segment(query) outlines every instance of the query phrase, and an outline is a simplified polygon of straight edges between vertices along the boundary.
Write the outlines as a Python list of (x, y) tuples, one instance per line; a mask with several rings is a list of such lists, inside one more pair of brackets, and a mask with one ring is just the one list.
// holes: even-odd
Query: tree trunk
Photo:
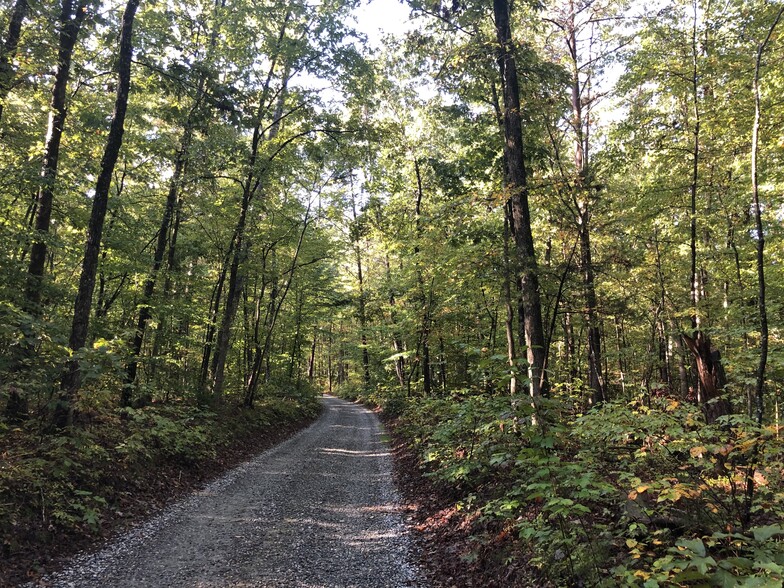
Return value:
[(0, 122), (1, 120), (6, 99), (10, 90), (13, 85), (15, 73), (12, 62), (15, 57), (21, 35), (22, 26), (28, 10), (28, 0), (16, 0), (9, 22), (7, 35), (4, 43), (0, 51)]
[(314, 331), (313, 338), (311, 344), (308, 365), (307, 377), (310, 384), (312, 386), (314, 382), (315, 372), (316, 352), (317, 348), (318, 334), (314, 326)]
[(158, 275), (163, 264), (170, 228), (177, 204), (180, 186), (186, 165), (192, 130), (190, 126), (186, 124), (171, 180), (154, 250), (152, 270), (145, 280), (141, 301), (138, 306), (139, 312), (135, 333), (131, 348), (131, 359), (127, 366), (126, 371), (125, 385), (121, 393), (121, 406), (130, 406), (132, 389), (136, 381), (139, 361), (147, 325), (152, 315), (151, 307), (152, 299)]
[[(260, 94), (258, 107), (255, 118), (251, 149), (246, 163), (247, 175), (243, 183), (243, 192), (239, 217), (234, 232), (233, 256), (229, 273), (229, 280), (225, 308), (216, 339), (216, 347), (212, 363), (212, 371), (211, 394), (213, 403), (219, 403), (222, 399), (225, 374), (225, 365), (228, 354), (231, 331), (241, 292), (243, 276), (241, 266), (249, 253), (249, 245), (246, 241), (245, 232), (248, 212), (252, 201), (261, 190), (262, 172), (256, 168), (261, 145), (265, 140), (264, 131), (262, 127), (264, 114), (268, 111), (268, 103), (272, 80), (281, 54), (283, 42), (291, 15), (288, 10), (280, 29), (276, 52), (273, 56), (265, 83)], [(267, 139), (273, 139), (280, 128), (276, 123), (280, 118), (287, 92), (287, 72), (283, 77), (281, 89), (277, 96), (272, 125), (269, 130)]]
[(259, 378), (259, 370), (265, 360), (267, 364), (265, 381), (269, 380), (269, 364), (272, 348), (272, 340), (277, 319), (283, 304), (286, 298), (293, 280), (302, 245), (310, 219), (311, 207), (309, 203), (303, 221), (303, 226), (298, 239), (297, 246), (288, 271), (288, 278), (279, 299), (276, 305), (274, 293), (270, 305), (269, 322), (265, 321), (266, 333), (264, 344), (260, 354), (257, 354), (257, 361), (251, 374), (251, 380), (247, 383), (244, 403), (246, 407), (251, 407), (255, 399)]
[(66, 105), (67, 96), (66, 92), (69, 79), (73, 52), (86, 11), (88, 0), (63, 0), (59, 23), (60, 29), (57, 66), (52, 94), (42, 170), (40, 176), (40, 186), (36, 199), (36, 212), (34, 226), (35, 235), (31, 249), (25, 295), (28, 313), (40, 315), (42, 280), (44, 274), (48, 248), (46, 236), (50, 227), (55, 184), (59, 162), (60, 146), (67, 112)]
[(698, 309), (700, 296), (696, 246), (697, 240), (697, 197), (699, 176), (700, 136), (701, 115), (699, 105), (698, 50), (699, 39), (697, 35), (698, 17), (698, 6), (695, 0), (694, 7), (691, 44), (692, 48), (692, 65), (691, 86), (693, 102), (692, 106), (694, 121), (692, 130), (691, 179), (689, 190), (690, 196), (690, 286), (691, 320), (692, 330), (700, 328), (700, 320)]
[(509, 0), (494, 0), (493, 4), (501, 74), (504, 102), (504, 128), (508, 189), (511, 202), (523, 310), (530, 383), (529, 391), (533, 398), (547, 391), (547, 380), (545, 371), (546, 353), (539, 289), (539, 285), (528, 199), (527, 171), (525, 167), (519, 87), (510, 20), (510, 9)]
[(423, 391), (426, 396), (432, 395), (432, 376), (429, 340), (431, 325), (432, 285), (428, 296), (425, 286), (419, 257), (420, 249), (419, 244), (422, 236), (421, 209), (423, 195), (423, 185), (419, 160), (415, 158), (414, 163), (417, 186), (417, 196), (415, 206), (415, 223), (416, 239), (414, 249), (414, 261), (416, 268), (417, 282), (423, 310), (422, 324), (420, 332), (420, 340), (423, 382)]
[(393, 331), (392, 335), (393, 349), (396, 355), (394, 363), (396, 376), (402, 389), (405, 385), (405, 359), (402, 355), (404, 348), (403, 342), (397, 327), (397, 314), (395, 310), (396, 303), (395, 292), (392, 285), (391, 268), (388, 254), (385, 254), (385, 263), (386, 279), (388, 284), (390, 312), (390, 319)]
[[(81, 272), (74, 310), (69, 346), (75, 353), (86, 345), (91, 305), (97, 270), (97, 265), (112, 176), (122, 144), (131, 78), (131, 69), (133, 49), (132, 38), (134, 19), (140, 0), (129, 0), (122, 17), (118, 63), (118, 84), (113, 115), (101, 164), (101, 169), (96, 185)], [(80, 386), (80, 371), (78, 358), (69, 361), (62, 377), (59, 397), (54, 416), (54, 426), (62, 427), (67, 424), (73, 400)]]
[(731, 406), (727, 400), (718, 397), (723, 393), (723, 389), (727, 382), (726, 377), (721, 361), (721, 355), (717, 348), (713, 347), (708, 336), (703, 331), (697, 331), (693, 338), (684, 334), (683, 339), (686, 346), (691, 352), (697, 367), (697, 373), (699, 380), (701, 393), (698, 399), (708, 423), (714, 423), (718, 417), (731, 414)]
[(770, 28), (766, 38), (758, 47), (756, 55), (753, 86), (755, 112), (752, 136), (751, 165), (752, 187), (756, 236), (757, 241), (756, 254), (756, 265), (758, 281), (757, 304), (759, 312), (760, 342), (759, 361), (756, 375), (755, 398), (755, 414), (758, 425), (762, 425), (764, 414), (765, 373), (768, 356), (769, 338), (769, 333), (766, 300), (766, 286), (764, 270), (764, 261), (765, 237), (759, 193), (758, 176), (758, 148), (761, 117), (760, 74), (762, 56), (784, 12), (784, 8), (781, 8)]
[(505, 327), (507, 354), (507, 358), (510, 369), (510, 376), (509, 389), (510, 395), (514, 396), (517, 392), (516, 363), (517, 355), (516, 357), (513, 301), (512, 296), (512, 287), (513, 273), (511, 265), (509, 247), (510, 233), (508, 207), (505, 207), (504, 224), (504, 244), (503, 248), (504, 256), (504, 277), (503, 290), (505, 310)]

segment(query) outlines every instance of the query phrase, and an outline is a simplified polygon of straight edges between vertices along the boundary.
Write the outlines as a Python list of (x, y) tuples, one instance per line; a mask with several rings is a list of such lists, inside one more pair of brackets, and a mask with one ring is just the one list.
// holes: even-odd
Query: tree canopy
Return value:
[(0, 368), (1, 435), (19, 429), (51, 436), (73, 434), (94, 417), (163, 406), (202, 411), (329, 392), (377, 403), (396, 416), (435, 477), (459, 490), (466, 505), (510, 528), (553, 582), (590, 581), (652, 586), (707, 581), (730, 587), (755, 578), (778, 586), (784, 572), (781, 418), (784, 375), (784, 200), (783, 5), (770, 0), (674, 0), (646, 5), (615, 0), (552, 0), (540, 3), (408, 0), (410, 31), (371, 48), (353, 16), (358, 2), (249, 0), (7, 1), (0, 9)]

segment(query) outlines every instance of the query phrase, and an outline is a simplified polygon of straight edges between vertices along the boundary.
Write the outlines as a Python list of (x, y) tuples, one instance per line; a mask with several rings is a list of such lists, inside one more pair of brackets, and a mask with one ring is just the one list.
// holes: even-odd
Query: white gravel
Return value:
[(424, 586), (414, 563), (413, 544), (407, 535), (391, 473), (391, 459), (376, 416), (366, 408), (331, 397), (324, 397), (325, 413), (309, 428), (233, 470), (203, 489), (114, 541), (97, 554), (78, 556), (66, 570), (43, 579), (37, 586), (92, 588), (188, 587), (193, 588), (260, 587), (301, 588), (395, 588)]

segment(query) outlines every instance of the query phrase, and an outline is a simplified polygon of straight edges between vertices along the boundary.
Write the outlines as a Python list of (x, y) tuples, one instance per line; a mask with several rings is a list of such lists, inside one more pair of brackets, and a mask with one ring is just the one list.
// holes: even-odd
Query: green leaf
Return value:
[(763, 542), (768, 540), (772, 537), (777, 535), (784, 534), (784, 527), (778, 524), (771, 525), (760, 527), (756, 527), (751, 529), (755, 540), (759, 542)]
[(701, 539), (695, 539), (691, 540), (685, 539), (677, 541), (676, 545), (680, 547), (684, 547), (700, 557), (705, 557), (707, 553), (705, 545)]

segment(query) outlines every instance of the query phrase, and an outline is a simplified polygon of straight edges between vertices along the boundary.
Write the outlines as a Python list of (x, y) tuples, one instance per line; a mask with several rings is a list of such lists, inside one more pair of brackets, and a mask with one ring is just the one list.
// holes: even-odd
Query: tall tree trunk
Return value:
[(388, 254), (385, 254), (385, 265), (386, 279), (388, 284), (390, 312), (390, 319), (393, 331), (392, 333), (393, 347), (396, 356), (394, 363), (396, 376), (402, 389), (405, 385), (405, 359), (402, 355), (404, 348), (403, 342), (397, 327), (397, 314), (395, 310), (396, 304), (395, 291), (392, 285), (391, 268)]
[[(114, 110), (107, 141), (101, 163), (101, 169), (96, 185), (81, 272), (74, 310), (69, 346), (72, 351), (76, 352), (85, 346), (87, 339), (90, 313), (103, 227), (108, 205), (108, 199), (112, 176), (122, 145), (131, 79), (131, 69), (133, 49), (132, 38), (134, 19), (140, 0), (129, 0), (122, 17), (118, 62), (118, 82)], [(65, 426), (68, 422), (73, 400), (80, 386), (81, 377), (78, 358), (69, 361), (62, 377), (58, 401), (54, 416), (54, 425), (60, 427)]]
[(504, 257), (504, 276), (503, 291), (505, 310), (505, 329), (507, 353), (507, 359), (511, 371), (510, 376), (509, 389), (510, 395), (514, 396), (517, 392), (516, 363), (515, 331), (514, 326), (514, 314), (512, 294), (512, 288), (513, 274), (509, 251), (510, 229), (508, 207), (504, 206), (504, 243), (503, 247)]
[[(292, 11), (288, 11), (281, 26), (277, 43), (277, 51), (272, 57), (266, 80), (259, 97), (259, 103), (255, 118), (250, 152), (246, 163), (247, 173), (243, 186), (240, 213), (234, 232), (233, 255), (229, 272), (229, 280), (223, 316), (217, 334), (212, 366), (211, 394), (213, 403), (218, 403), (222, 400), (225, 375), (225, 366), (228, 355), (231, 331), (242, 288), (242, 265), (249, 252), (249, 245), (246, 241), (245, 233), (248, 213), (251, 203), (261, 190), (263, 172), (257, 169), (260, 148), (265, 140), (265, 132), (262, 127), (264, 116), (270, 106), (268, 103), (272, 80), (277, 67)], [(282, 86), (277, 96), (276, 105), (273, 115), (273, 124), (269, 130), (267, 139), (273, 138), (278, 131), (280, 116), (287, 92), (288, 65), (282, 81)]]
[(544, 368), (546, 361), (546, 349), (539, 290), (539, 285), (528, 199), (527, 171), (525, 165), (522, 130), (522, 123), (519, 87), (510, 20), (510, 0), (494, 0), (493, 4), (497, 39), (499, 47), (499, 63), (503, 85), (505, 152), (507, 164), (508, 189), (512, 207), (512, 213), (523, 309), (531, 396), (536, 398), (547, 390), (547, 380)]
[(12, 63), (16, 53), (21, 35), (22, 27), (24, 19), (28, 11), (28, 0), (16, 0), (9, 22), (7, 35), (5, 41), (0, 49), (0, 121), (1, 121), (6, 99), (13, 85), (15, 72)]
[(359, 290), (358, 311), (358, 317), (360, 324), (360, 345), (362, 350), (363, 382), (364, 391), (368, 393), (370, 386), (370, 366), (367, 335), (367, 325), (366, 298), (363, 269), (361, 252), (362, 250), (361, 243), (362, 235), (358, 223), (358, 217), (352, 179), (351, 190), (352, 215), (354, 224), (352, 231), (353, 237), (353, 244)]
[(259, 378), (259, 369), (263, 362), (267, 362), (265, 381), (269, 380), (269, 362), (271, 357), (273, 336), (280, 311), (292, 284), (303, 242), (310, 220), (311, 205), (309, 204), (303, 219), (303, 224), (292, 261), (287, 272), (288, 277), (276, 305), (274, 295), (272, 298), (268, 324), (266, 324), (266, 331), (264, 345), (257, 357), (257, 361), (251, 374), (251, 378), (247, 385), (244, 402), (247, 407), (251, 407), (255, 399)]
[(755, 112), (752, 136), (751, 165), (752, 190), (757, 244), (756, 251), (756, 265), (758, 281), (757, 303), (759, 312), (760, 341), (759, 362), (756, 375), (755, 398), (755, 416), (758, 424), (762, 425), (764, 414), (765, 373), (768, 356), (769, 334), (766, 299), (766, 286), (764, 270), (764, 261), (765, 237), (759, 193), (758, 174), (758, 148), (761, 117), (760, 72), (763, 54), (784, 12), (784, 8), (781, 8), (771, 26), (765, 39), (758, 47), (756, 55), (753, 85)]
[(698, 51), (698, 39), (697, 35), (698, 13), (697, 1), (695, 0), (694, 5), (692, 36), (692, 79), (693, 107), (694, 123), (692, 131), (693, 136), (691, 180), (690, 186), (690, 294), (692, 311), (691, 316), (692, 330), (700, 328), (699, 305), (700, 295), (696, 245), (697, 241), (697, 198), (699, 173), (701, 115), (699, 105)]
[(174, 171), (170, 183), (164, 210), (158, 232), (153, 258), (152, 270), (145, 280), (141, 300), (139, 304), (139, 314), (136, 328), (131, 348), (131, 359), (127, 365), (125, 383), (121, 393), (121, 406), (130, 406), (132, 389), (136, 381), (139, 361), (147, 325), (152, 315), (151, 304), (157, 278), (164, 261), (170, 227), (178, 200), (179, 189), (186, 166), (192, 131), (187, 125), (183, 135), (180, 148), (176, 158)]
[(424, 196), (422, 178), (419, 160), (415, 158), (414, 162), (417, 187), (417, 196), (415, 206), (415, 223), (416, 239), (414, 249), (414, 253), (418, 288), (423, 310), (422, 323), (420, 334), (420, 340), (423, 383), (423, 392), (428, 397), (432, 392), (432, 376), (429, 339), (431, 326), (432, 285), (428, 296), (425, 286), (419, 257), (420, 251), (420, 242), (422, 235), (421, 208), (423, 196)]
[(34, 230), (35, 234), (31, 249), (25, 295), (27, 310), (34, 314), (40, 314), (42, 279), (44, 274), (47, 255), (47, 236), (50, 226), (55, 183), (57, 178), (61, 143), (67, 111), (66, 106), (66, 92), (69, 79), (73, 52), (86, 11), (88, 0), (63, 0), (62, 8), (59, 19), (60, 30), (58, 50), (58, 58), (52, 94), (42, 170), (40, 176), (40, 187), (36, 197)]
[(214, 287), (210, 301), (209, 315), (209, 319), (205, 333), (200, 372), (197, 389), (200, 403), (208, 402), (209, 393), (209, 386), (208, 384), (212, 354), (220, 306), (221, 302), (230, 260), (232, 259), (234, 239), (232, 239), (229, 250), (222, 264), (218, 279)]
[(580, 245), (580, 260), (583, 282), (583, 295), (588, 328), (587, 335), (588, 385), (592, 392), (591, 403), (595, 405), (605, 400), (605, 381), (602, 366), (601, 337), (598, 324), (597, 299), (594, 281), (594, 269), (592, 261), (590, 220), (591, 222), (591, 203), (592, 177), (589, 161), (589, 118), (583, 114), (583, 104), (590, 104), (589, 95), (584, 95), (586, 87), (582, 85), (580, 78), (580, 58), (575, 17), (575, 4), (571, 0), (569, 15), (565, 24), (568, 48), (571, 60), (571, 92), (572, 124), (574, 132), (574, 168), (576, 173), (573, 196), (578, 228)]
[(311, 344), (308, 365), (307, 376), (309, 384), (312, 386), (314, 382), (315, 372), (316, 358), (316, 354), (318, 338), (318, 332), (314, 326), (314, 332)]

